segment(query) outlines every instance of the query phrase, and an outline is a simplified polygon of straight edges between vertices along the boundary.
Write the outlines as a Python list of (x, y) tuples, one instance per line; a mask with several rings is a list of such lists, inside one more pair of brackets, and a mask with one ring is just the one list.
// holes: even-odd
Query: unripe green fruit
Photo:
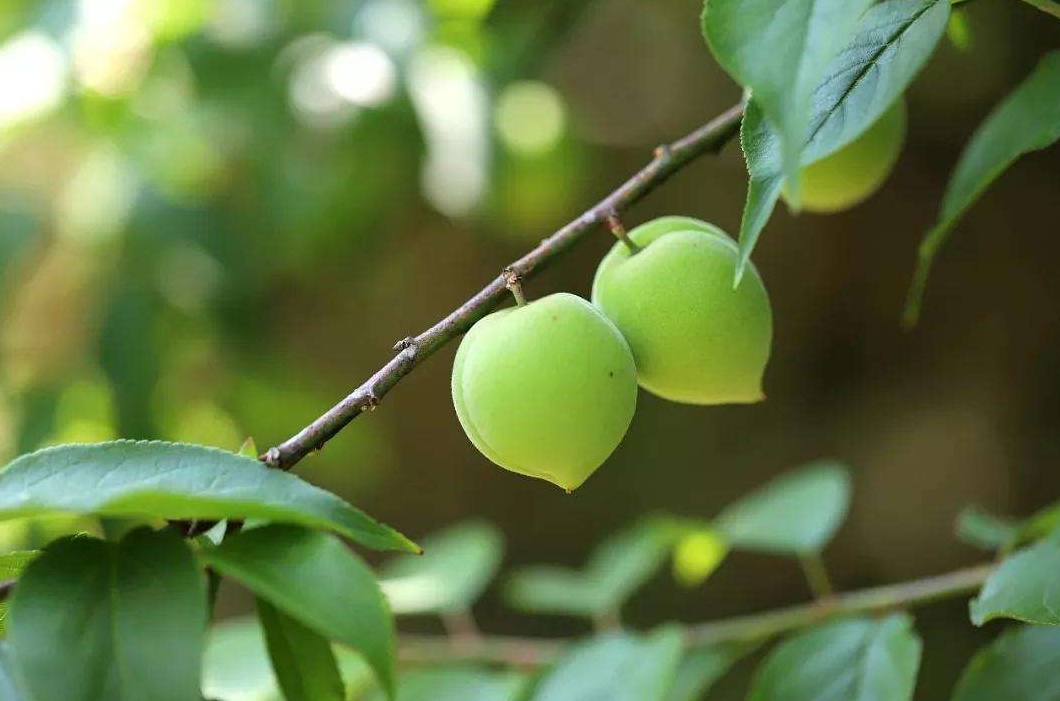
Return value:
[(880, 117), (875, 124), (853, 142), (828, 156), (803, 168), (800, 181), (802, 208), (810, 212), (830, 213), (848, 209), (867, 199), (878, 190), (894, 168), (903, 146), (906, 126), (906, 111), (904, 102), (899, 101)]
[(452, 379), (453, 401), (461, 424), (472, 443), (494, 463), (513, 472), (544, 479), (570, 491), (581, 485), (611, 454), (624, 437), (635, 411), (637, 390), (636, 369), (628, 344), (612, 323), (586, 300), (571, 294), (559, 293), (516, 307), (498, 311), (480, 320), (466, 335), (457, 352)]
[(675, 401), (696, 404), (749, 403), (764, 399), (761, 384), (772, 342), (772, 315), (768, 296), (756, 269), (749, 262), (738, 288), (732, 289), (738, 253), (737, 245), (720, 229), (704, 222), (682, 217), (665, 217), (635, 228), (628, 236), (643, 249), (633, 255), (624, 243), (617, 243), (601, 262), (593, 282), (592, 301), (613, 321), (628, 341), (637, 364), (639, 385), (658, 396)]

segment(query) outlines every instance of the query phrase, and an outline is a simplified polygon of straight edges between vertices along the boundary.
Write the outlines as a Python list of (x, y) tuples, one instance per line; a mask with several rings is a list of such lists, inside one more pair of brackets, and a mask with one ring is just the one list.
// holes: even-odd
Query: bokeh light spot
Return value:
[(567, 123), (566, 112), (562, 98), (554, 88), (542, 82), (525, 81), (509, 85), (500, 95), (495, 108), (494, 120), (499, 137), (506, 147), (512, 151), (524, 155), (538, 155), (554, 149), (563, 137)]

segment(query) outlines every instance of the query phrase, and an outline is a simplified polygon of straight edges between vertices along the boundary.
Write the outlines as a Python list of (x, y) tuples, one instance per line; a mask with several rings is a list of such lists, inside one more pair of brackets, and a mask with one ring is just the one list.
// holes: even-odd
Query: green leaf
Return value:
[(256, 603), (273, 669), (286, 701), (345, 701), (345, 690), (334, 652), (328, 640), (277, 609), (261, 598), (257, 598)]
[(202, 550), (201, 557), (205, 563), (224, 575), (241, 582), (257, 595), (324, 637), (347, 645), (362, 654), (377, 675), (384, 689), (393, 692), (394, 675), (395, 631), (387, 604), (371, 569), (340, 541), (332, 535), (290, 525), (271, 525), (246, 531), (227, 539), (219, 546)]
[(905, 614), (894, 614), (882, 619), (861, 618), (841, 620), (812, 629), (786, 641), (774, 650), (757, 673), (747, 701), (907, 701), (913, 697), (922, 644), (912, 628), (911, 618)]
[(807, 554), (821, 551), (842, 523), (848, 510), (851, 490), (849, 473), (843, 465), (830, 461), (818, 461), (781, 476), (760, 489), (724, 509), (715, 521), (715, 526), (734, 548), (783, 554)]
[(518, 701), (523, 698), (528, 682), (525, 676), (511, 672), (496, 672), (468, 666), (462, 667), (416, 671), (403, 674), (398, 681), (397, 701)]
[(648, 635), (621, 633), (599, 637), (576, 646), (545, 675), (533, 696), (533, 701), (664, 701), (681, 658), (682, 634), (676, 627), (665, 627)]
[(679, 664), (671, 686), (665, 697), (666, 701), (697, 701), (703, 699), (712, 686), (737, 662), (754, 649), (757, 645), (739, 644), (732, 643), (696, 648), (686, 653)]
[(129, 533), (119, 544), (80, 536), (55, 541), (25, 570), (12, 597), (9, 627), (10, 652), (28, 690), (36, 701), (144, 701), (200, 701), (199, 678), (207, 615), (205, 583), (187, 544), (173, 532), (141, 529)]
[[(211, 629), (208, 636), (203, 667), (203, 695), (208, 699), (218, 699), (222, 701), (283, 701), (279, 686), (271, 665), (260, 619), (249, 616), (225, 620)], [(344, 646), (336, 644), (333, 648), (343, 682), (351, 698), (360, 698), (360, 692), (375, 687), (374, 674), (361, 657)]]
[(371, 548), (417, 551), (417, 547), (400, 533), (374, 520), (336, 496), (307, 483), (292, 474), (268, 468), (258, 461), (208, 447), (174, 443), (119, 441), (99, 444), (58, 446), (23, 456), (0, 470), (0, 520), (60, 512), (112, 516), (136, 516), (175, 519), (244, 519), (253, 517), (332, 530)]
[(997, 618), (1010, 618), (1029, 623), (1044, 625), (1060, 625), (1060, 542), (1054, 537), (1042, 541), (1007, 558), (995, 572), (987, 579), (978, 596), (970, 603), (971, 621), (978, 626)]
[(799, 209), (799, 169), (802, 150), (809, 137), (814, 90), (824, 76), (829, 64), (854, 34), (859, 19), (871, 4), (871, 0), (706, 0), (703, 15), (703, 32), (716, 59), (739, 84), (751, 90), (766, 119), (779, 135), (782, 171), (788, 184), (790, 201), (794, 209)]
[[(25, 567), (39, 556), (41, 551), (37, 550), (29, 550), (25, 551), (17, 551), (0, 555), (0, 581), (14, 579), (20, 576)], [(0, 601), (0, 636), (5, 635), (9, 605), (9, 601)]]
[(439, 613), (468, 609), (479, 598), (496, 575), (502, 561), (504, 549), (503, 535), (493, 526), (483, 522), (469, 522), (448, 529), (423, 540), (424, 555), (420, 556), (400, 556), (386, 563), (380, 569), (380, 583), (393, 611), (398, 614)]
[(919, 316), (923, 296), (932, 264), (958, 221), (992, 183), (1022, 155), (1046, 148), (1060, 139), (1060, 50), (1044, 55), (1035, 69), (989, 116), (978, 129), (964, 150), (948, 185), (935, 227), (926, 234), (920, 245), (917, 269), (910, 290), (905, 312), (906, 325), (914, 325)]
[[(831, 62), (813, 94), (813, 106), (805, 146), (800, 152), (799, 163), (804, 166), (826, 157), (853, 141), (873, 125), (902, 94), (930, 57), (944, 31), (949, 13), (949, 3), (945, 0), (888, 0), (872, 7), (864, 14), (853, 39)], [(764, 115), (755, 95), (745, 114), (741, 132), (741, 141), (750, 177), (748, 196), (740, 233), (740, 261), (737, 273), (738, 280), (780, 196), (784, 177), (781, 138)]]
[(1043, 12), (1060, 19), (1060, 3), (1055, 0), (1023, 0), (1028, 4)]
[(1056, 701), (1060, 696), (1060, 676), (1056, 673), (1060, 665), (1060, 629), (1022, 626), (1005, 631), (995, 642), (978, 652), (964, 671), (952, 697), (952, 701)]
[(0, 645), (0, 701), (30, 701), (16, 675), (7, 644), (4, 643)]
[(666, 560), (675, 535), (669, 524), (653, 520), (646, 520), (610, 538), (595, 550), (583, 571), (551, 566), (538, 566), (522, 568), (511, 577), (506, 588), (506, 595), (513, 606), (523, 611), (577, 615), (590, 617), (617, 611), (630, 596), (653, 576)]
[(975, 547), (992, 552), (1009, 548), (1019, 540), (1021, 525), (1017, 522), (992, 515), (974, 506), (963, 508), (958, 516), (956, 526), (956, 533), (959, 539)]

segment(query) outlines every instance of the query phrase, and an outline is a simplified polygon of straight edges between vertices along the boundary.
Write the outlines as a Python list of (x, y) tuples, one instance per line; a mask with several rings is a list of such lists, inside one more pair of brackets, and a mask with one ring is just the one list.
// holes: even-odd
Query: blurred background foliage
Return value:
[[(677, 137), (733, 103), (740, 95), (712, 62), (698, 34), (698, 0), (5, 0), (0, 6), (0, 458), (59, 442), (158, 437), (236, 448), (250, 434), (263, 447), (283, 439), (316, 416), (385, 360), (393, 343), (443, 316), (520, 253), (589, 205), (642, 164), (656, 144)], [(964, 5), (951, 37), (910, 93), (910, 143), (886, 189), (853, 212), (829, 218), (777, 214), (755, 256), (774, 300), (778, 332), (764, 405), (694, 409), (643, 396), (630, 435), (611, 461), (576, 496), (493, 468), (465, 441), (449, 403), (448, 379), (454, 348), (444, 350), (299, 472), (344, 496), (415, 537), (472, 516), (497, 523), (508, 538), (505, 566), (544, 562), (579, 565), (596, 542), (652, 511), (704, 517), (790, 466), (828, 455), (854, 466), (852, 516), (826, 557), (841, 588), (934, 572), (975, 560), (974, 552), (951, 539), (953, 517), (968, 502), (1009, 514), (1028, 513), (1060, 493), (1060, 301), (1056, 150), (1025, 158), (975, 209), (935, 273), (921, 329), (906, 335), (897, 322), (919, 235), (931, 223), (948, 173), (973, 128), (1046, 49), (1060, 47), (1060, 25), (1012, 0), (980, 0)], [(805, 599), (798, 567), (765, 555), (738, 554), (702, 588), (676, 593), (670, 582), (652, 582), (626, 611), (631, 624), (709, 618)], [(737, 229), (746, 181), (738, 148), (698, 163), (632, 211), (628, 225), (662, 214), (688, 214)], [(960, 602), (921, 614), (927, 646), (923, 698), (942, 697), (976, 642)], [(591, 272), (610, 242), (602, 231), (527, 287), (533, 296), (564, 288), (587, 296)], [(483, 627), (500, 632), (560, 634), (587, 630), (581, 622), (513, 614), (494, 592), (476, 610)], [(8, 548), (38, 545), (57, 533), (99, 525), (51, 521), (3, 525), (0, 540)], [(247, 601), (227, 591), (224, 610), (247, 611)]]

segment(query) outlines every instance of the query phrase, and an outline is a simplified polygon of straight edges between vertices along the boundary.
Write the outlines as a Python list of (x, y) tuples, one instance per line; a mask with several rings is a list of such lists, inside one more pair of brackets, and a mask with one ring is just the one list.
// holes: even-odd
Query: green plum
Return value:
[(903, 146), (906, 126), (906, 109), (903, 101), (899, 100), (866, 131), (854, 141), (832, 154), (803, 168), (801, 172), (801, 207), (810, 212), (831, 213), (850, 208), (864, 201), (878, 190), (894, 168)]
[(520, 474), (547, 480), (571, 492), (579, 486), (606, 460), (623, 439), (635, 411), (637, 391), (636, 369), (630, 347), (613, 323), (587, 301), (570, 293), (557, 293), (520, 306), (497, 311), (476, 323), (460, 344), (452, 373), (452, 393), (457, 416), (471, 442), (488, 458), (501, 467)]
[(684, 217), (663, 217), (630, 231), (629, 238), (642, 249), (634, 254), (623, 242), (616, 243), (600, 264), (593, 283), (592, 301), (612, 320), (630, 344), (637, 366), (640, 386), (661, 397), (683, 403), (700, 404), (749, 403), (763, 400), (762, 379), (769, 357), (772, 338), (772, 314), (768, 296), (757, 270), (749, 263), (738, 287), (732, 288), (738, 252), (735, 242), (714, 225)]

